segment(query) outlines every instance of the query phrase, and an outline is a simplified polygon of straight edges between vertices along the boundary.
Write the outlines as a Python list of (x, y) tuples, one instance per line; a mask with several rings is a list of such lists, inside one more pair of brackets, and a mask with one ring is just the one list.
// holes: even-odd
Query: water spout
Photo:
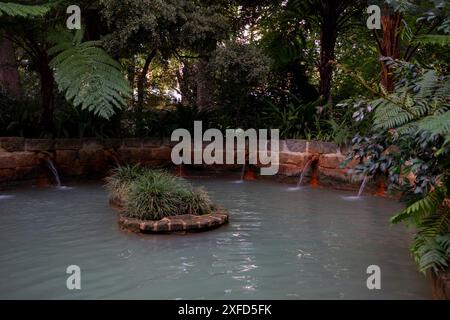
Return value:
[(240, 181), (243, 182), (245, 179), (246, 168), (246, 164), (244, 163), (242, 168)]
[(368, 177), (369, 176), (365, 175), (362, 182), (359, 190), (358, 195), (357, 197), (359, 198), (361, 197), (363, 193), (365, 188), (368, 181)]
[(302, 172), (300, 176), (297, 184), (297, 188), (300, 188), (301, 186), (305, 176), (308, 168), (311, 167), (312, 163), (313, 163), (314, 159), (312, 159), (308, 161), (304, 167)]
[(58, 188), (60, 188), (62, 187), (60, 178), (57, 170), (52, 160), (50, 159), (46, 159), (45, 161), (47, 166), (51, 172), (54, 178)]
[(178, 177), (182, 178), (182, 177), (186, 176), (186, 175), (183, 164), (182, 163), (176, 167), (176, 171), (175, 175)]
[(246, 164), (244, 163), (242, 168), (240, 178), (239, 180), (233, 181), (233, 183), (238, 184), (243, 184), (245, 181), (246, 168)]

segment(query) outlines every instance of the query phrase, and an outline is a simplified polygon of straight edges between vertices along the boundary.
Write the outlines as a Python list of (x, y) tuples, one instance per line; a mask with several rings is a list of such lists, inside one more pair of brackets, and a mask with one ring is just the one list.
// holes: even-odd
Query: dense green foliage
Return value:
[[(400, 192), (406, 204), (406, 208), (393, 217), (391, 221), (395, 224), (402, 222), (415, 228), (416, 232), (411, 252), (421, 271), (426, 272), (450, 272), (450, 203), (448, 202), (450, 181), (450, 121), (450, 60), (447, 53), (450, 42), (449, 30), (448, 5), (443, 2), (421, 2), (414, 4), (404, 1), (398, 1), (397, 14), (403, 21), (403, 26), (396, 29), (399, 36), (398, 43), (405, 43), (403, 55), (381, 57), (382, 62), (388, 71), (392, 81), (392, 89), (382, 85), (370, 83), (360, 74), (352, 75), (372, 94), (356, 102), (363, 108), (355, 115), (357, 120), (368, 116), (373, 119), (372, 129), (363, 136), (356, 136), (353, 140), (353, 158), (360, 159), (360, 164), (354, 168), (356, 172), (378, 179), (388, 177), (391, 190)], [(429, 28), (426, 33), (421, 33), (425, 28)], [(424, 9), (428, 5), (428, 12)]]
[[(200, 114), (208, 113), (209, 125), (224, 129), (232, 127), (276, 127), (284, 124), (297, 130), (281, 128), (286, 136), (344, 140), (348, 138), (341, 128), (335, 128), (337, 123), (349, 123), (349, 112), (318, 112), (326, 101), (319, 99), (320, 90), (316, 86), (322, 77), (315, 65), (321, 58), (317, 53), (316, 32), (323, 26), (314, 22), (320, 17), (313, 11), (320, 2), (312, 0), (305, 13), (296, 0), (285, 7), (281, 1), (198, 1), (182, 0), (160, 1), (80, 1), (85, 35), (68, 37), (61, 29), (65, 23), (65, 9), (69, 2), (49, 0), (30, 4), (20, 3), (15, 7), (45, 15), (43, 18), (17, 13), (1, 21), (6, 32), (17, 31), (13, 39), (19, 72), (23, 81), (40, 82), (41, 88), (22, 97), (15, 104), (42, 105), (42, 113), (33, 113), (33, 119), (25, 126), (21, 108), (7, 110), (15, 125), (0, 128), (5, 135), (50, 136), (111, 135), (119, 136), (166, 135), (169, 129), (178, 126), (179, 112), (189, 110), (193, 114), (198, 110)], [(85, 122), (81, 129), (71, 125), (61, 130), (61, 124), (69, 122), (65, 119), (71, 104), (76, 111), (70, 113), (82, 115), (76, 120)], [(339, 12), (349, 11), (352, 18), (362, 8), (347, 2), (335, 8)], [(280, 120), (280, 114), (291, 114), (293, 106), (299, 110), (308, 110), (308, 115)], [(132, 97), (120, 74), (123, 66), (133, 91)], [(69, 102), (65, 103), (52, 87), (54, 81)], [(121, 67), (103, 53), (102, 46), (116, 60), (120, 61)], [(111, 123), (101, 123), (100, 117), (112, 119)], [(350, 87), (358, 85), (346, 82), (346, 90), (353, 91)], [(315, 23), (302, 25), (304, 19)], [(57, 38), (58, 45), (52, 49)], [(326, 66), (328, 75), (332, 70)]]
[(392, 93), (370, 102), (375, 109), (374, 120), (374, 134), (369, 137), (358, 137), (354, 139), (354, 156), (365, 161), (355, 168), (358, 172), (372, 176), (389, 176), (392, 189), (401, 191), (404, 199), (407, 204), (405, 209), (392, 218), (392, 223), (404, 222), (416, 228), (416, 236), (411, 250), (414, 258), (418, 264), (421, 271), (448, 271), (450, 267), (449, 243), (450, 231), (450, 207), (446, 199), (450, 197), (450, 146), (448, 117), (450, 105), (450, 83), (448, 74), (440, 74), (433, 70), (426, 70), (407, 63), (393, 65), (398, 78), (396, 90)]
[(187, 214), (200, 215), (211, 213), (212, 204), (206, 192), (201, 189), (193, 188), (188, 182), (179, 179), (166, 172), (146, 169), (138, 166), (124, 166), (116, 169), (112, 175), (107, 180), (107, 186), (113, 199), (118, 200), (124, 207), (126, 216), (143, 220), (159, 220), (165, 217)]

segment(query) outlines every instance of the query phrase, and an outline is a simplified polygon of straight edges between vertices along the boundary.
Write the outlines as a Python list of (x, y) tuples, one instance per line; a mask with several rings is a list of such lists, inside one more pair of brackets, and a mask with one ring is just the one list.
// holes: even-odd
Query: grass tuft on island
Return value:
[(189, 214), (192, 215), (205, 215), (210, 213), (214, 210), (214, 206), (208, 195), (203, 189), (195, 188), (188, 182), (175, 177), (164, 171), (147, 169), (137, 165), (133, 166), (129, 165), (116, 168), (113, 172), (111, 176), (106, 179), (106, 186), (111, 195), (112, 202), (119, 205), (124, 209), (122, 215), (131, 218), (135, 218), (141, 220), (160, 220), (166, 217), (170, 217)]

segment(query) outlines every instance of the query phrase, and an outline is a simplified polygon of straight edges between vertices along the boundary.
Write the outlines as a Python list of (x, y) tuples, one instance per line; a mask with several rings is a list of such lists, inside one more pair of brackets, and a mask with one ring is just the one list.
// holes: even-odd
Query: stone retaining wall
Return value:
[[(171, 149), (174, 144), (168, 139), (153, 138), (141, 139), (26, 139), (14, 138), (0, 138), (0, 184), (31, 180), (43, 182), (48, 181), (51, 177), (45, 164), (47, 159), (51, 159), (55, 164), (60, 174), (64, 178), (98, 176), (103, 176), (117, 164), (138, 163), (150, 167), (164, 167), (171, 166)], [(345, 160), (345, 156), (339, 147), (333, 143), (325, 142), (298, 140), (284, 140), (280, 142), (279, 167), (279, 176), (297, 178), (302, 172), (308, 162), (312, 160), (311, 173), (315, 172), (320, 184), (326, 184), (333, 183), (338, 185), (358, 183), (358, 179), (352, 176), (347, 169), (340, 169), (341, 163)]]
[(163, 139), (60, 139), (53, 140), (42, 139), (0, 138), (0, 183), (16, 182), (26, 180), (40, 180), (49, 178), (49, 172), (45, 164), (45, 160), (50, 159), (55, 163), (61, 177), (77, 177), (104, 176), (108, 170), (114, 167), (118, 163), (139, 163), (151, 167), (160, 167), (170, 165), (171, 147), (170, 141)]
[(308, 162), (311, 162), (311, 168), (308, 168), (310, 176), (315, 170), (320, 184), (337, 184), (335, 183), (352, 184), (359, 183), (361, 177), (354, 177), (348, 169), (354, 166), (357, 162), (352, 162), (345, 169), (341, 168), (341, 164), (345, 161), (346, 157), (345, 150), (341, 150), (341, 148), (334, 143), (317, 141), (293, 140), (285, 140), (280, 142), (280, 152), (279, 157), (280, 161), (279, 168), (279, 175), (286, 177), (298, 177), (303, 171)]

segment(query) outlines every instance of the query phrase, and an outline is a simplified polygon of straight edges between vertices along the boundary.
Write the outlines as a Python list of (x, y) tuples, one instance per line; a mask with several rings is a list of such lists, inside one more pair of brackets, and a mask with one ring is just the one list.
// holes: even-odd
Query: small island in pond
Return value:
[(188, 182), (178, 178), (164, 171), (148, 169), (140, 166), (123, 166), (115, 169), (107, 179), (106, 187), (110, 193), (110, 205), (119, 212), (119, 224), (124, 228), (134, 232), (153, 233), (187, 232), (204, 231), (216, 228), (228, 222), (229, 216), (226, 210), (213, 204), (208, 195), (203, 189), (195, 188)]

